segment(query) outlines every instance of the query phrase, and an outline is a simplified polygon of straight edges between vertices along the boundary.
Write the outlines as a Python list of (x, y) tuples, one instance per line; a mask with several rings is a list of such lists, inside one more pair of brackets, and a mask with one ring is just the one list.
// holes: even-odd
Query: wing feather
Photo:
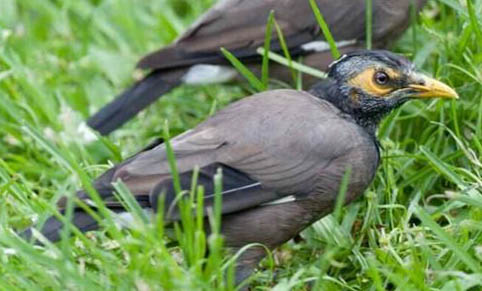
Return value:
[[(314, 40), (324, 40), (308, 0), (265, 0), (261, 1), (243, 0), (226, 0), (220, 2), (208, 11), (171, 46), (161, 49), (148, 55), (139, 62), (138, 66), (147, 69), (164, 69), (201, 63), (219, 63), (225, 61), (218, 48), (224, 47), (230, 50), (236, 57), (249, 59), (258, 57), (256, 49), (264, 44), (266, 23), (270, 12), (275, 10), (275, 17), (282, 30), (291, 54), (296, 55), (306, 53), (301, 47), (305, 44)], [(336, 41), (365, 41), (365, 0), (316, 0), (318, 5)], [(400, 35), (410, 23), (410, 0), (376, 0), (373, 4), (373, 41), (383, 46), (391, 40)], [(280, 51), (280, 45), (277, 34), (274, 32), (271, 50)], [(418, 10), (425, 4), (427, 0), (415, 0)]]
[[(183, 189), (190, 190), (193, 170), (197, 167), (201, 170), (198, 181), (206, 188), (205, 206), (210, 207), (214, 200), (212, 194), (214, 190), (213, 178), (218, 168), (223, 169), (223, 213), (229, 213), (271, 202), (290, 195), (303, 195), (312, 192), (316, 181), (333, 159), (349, 151), (357, 145), (357, 140), (346, 144), (347, 136), (353, 137), (353, 131), (347, 131), (337, 109), (328, 103), (309, 94), (293, 90), (274, 90), (246, 98), (229, 106), (195, 128), (171, 140)], [(159, 144), (151, 149), (140, 153), (103, 176), (102, 181), (96, 183), (96, 188), (103, 189), (102, 195), (105, 199), (111, 183), (121, 179), (143, 205), (149, 200), (152, 207), (157, 207), (157, 202), (161, 193), (165, 193), (167, 205), (171, 205), (176, 198), (172, 185), (171, 174), (164, 144)], [(174, 212), (170, 218), (174, 219), (179, 215)], [(116, 203), (110, 199), (111, 206)]]

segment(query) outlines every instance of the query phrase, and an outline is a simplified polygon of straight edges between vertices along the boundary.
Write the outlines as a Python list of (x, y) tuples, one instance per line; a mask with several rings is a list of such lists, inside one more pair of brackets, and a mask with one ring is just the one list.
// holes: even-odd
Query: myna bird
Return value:
[[(253, 71), (259, 70), (260, 57), (257, 53), (257, 49), (262, 46), (265, 40), (265, 28), (270, 11), (274, 11), (275, 18), (282, 29), (289, 51), (293, 57), (304, 56), (304, 64), (324, 71), (332, 61), (330, 50), (323, 37), (308, 0), (222, 0), (205, 14), (173, 44), (150, 54), (139, 61), (138, 68), (151, 71), (147, 76), (122, 93), (88, 120), (88, 125), (103, 135), (108, 134), (119, 127), (161, 96), (180, 84), (203, 84), (229, 81), (237, 76), (236, 72), (230, 67), (220, 51), (221, 46), (226, 48), (244, 63), (254, 65)], [(342, 53), (365, 47), (365, 0), (316, 0), (318, 5)], [(413, 3), (418, 12), (427, 0), (373, 0), (373, 48), (386, 48), (388, 43), (399, 36), (410, 24), (410, 8)], [(270, 72), (271, 77), (289, 83), (292, 77), (290, 70), (282, 66), (273, 66)], [(281, 47), (277, 34), (273, 34), (271, 50), (280, 51)], [(309, 89), (312, 81), (320, 81), (313, 78), (306, 78), (305, 83)]]
[[(358, 51), (343, 56), (330, 67), (329, 78), (315, 86), (310, 92), (291, 90), (273, 90), (253, 95), (230, 105), (194, 128), (171, 140), (183, 189), (190, 189), (193, 168), (200, 167), (198, 183), (205, 186), (204, 208), (211, 208), (213, 204), (213, 175), (222, 168), (223, 180), (221, 229), (228, 247), (237, 249), (251, 243), (261, 243), (272, 249), (291, 239), (308, 226), (332, 211), (339, 192), (339, 187), (347, 169), (351, 169), (346, 194), (346, 203), (353, 201), (365, 191), (372, 181), (380, 161), (376, 130), (381, 119), (391, 111), (412, 99), (440, 98), (458, 98), (457, 93), (445, 84), (418, 73), (407, 59), (386, 51)], [(143, 208), (156, 211), (160, 194), (165, 195), (165, 219), (172, 222), (179, 219), (175, 204), (176, 194), (173, 189), (165, 144), (159, 144), (132, 157), (107, 171), (93, 183), (108, 208), (117, 213), (125, 212), (113, 194), (113, 182), (120, 180), (126, 185)], [(238, 279), (246, 277), (266, 253), (263, 248), (251, 248), (239, 260)], [(74, 212), (72, 221), (82, 232), (98, 228), (98, 222), (78, 207)], [(62, 223), (53, 217), (47, 220), (41, 231), (49, 240), (58, 241)], [(80, 191), (78, 198), (88, 200), (88, 195)]]

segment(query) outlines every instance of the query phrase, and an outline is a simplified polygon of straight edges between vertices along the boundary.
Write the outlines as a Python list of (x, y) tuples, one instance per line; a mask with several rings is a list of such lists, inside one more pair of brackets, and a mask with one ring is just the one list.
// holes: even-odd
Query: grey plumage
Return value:
[[(250, 243), (258, 242), (273, 248), (288, 240), (315, 221), (330, 212), (336, 199), (339, 184), (348, 166), (353, 169), (347, 196), (347, 203), (361, 194), (373, 179), (379, 160), (375, 140), (352, 120), (331, 104), (310, 94), (291, 90), (275, 90), (248, 97), (228, 107), (195, 128), (171, 140), (180, 172), (188, 175), (196, 165), (204, 169), (214, 164), (236, 170), (238, 176), (230, 188), (224, 183), (224, 191), (256, 183), (255, 188), (223, 196), (222, 213), (222, 230), (228, 246), (235, 249)], [(158, 196), (171, 179), (164, 143), (142, 152), (105, 173), (93, 184), (108, 206), (116, 212), (122, 205), (114, 200), (112, 182), (121, 179), (140, 202), (142, 206), (155, 208)], [(254, 248), (241, 256), (238, 281), (243, 280), (265, 254), (260, 248)], [(58, 240), (62, 224), (56, 218), (49, 218), (41, 232), (51, 240)], [(89, 216), (81, 211), (79, 216), (74, 215), (73, 224), (83, 231), (95, 229), (98, 224)], [(280, 204), (263, 206), (263, 204), (294, 194), (296, 201)], [(174, 191), (169, 191), (165, 201), (173, 201)], [(230, 180), (234, 175), (225, 170), (224, 178)], [(79, 198), (88, 200), (88, 195), (80, 191)], [(178, 218), (175, 213), (165, 219), (174, 220)], [(166, 212), (171, 205), (166, 205)], [(209, 200), (204, 204), (210, 206)]]
[[(204, 168), (216, 163), (236, 169), (244, 173), (252, 179), (261, 183), (265, 191), (264, 195), (270, 196), (270, 191), (275, 191), (279, 197), (294, 194), (309, 194), (312, 190), (305, 185), (315, 185), (314, 181), (318, 179), (318, 172), (333, 163), (333, 157), (347, 155), (350, 151), (356, 152), (368, 150), (358, 145), (370, 140), (369, 136), (360, 131), (355, 123), (338, 118), (339, 111), (332, 105), (307, 93), (302, 93), (292, 90), (276, 90), (255, 95), (236, 103), (221, 111), (194, 129), (174, 138), (172, 142), (180, 174), (191, 171), (195, 165)], [(102, 189), (111, 187), (111, 182), (121, 178), (134, 195), (158, 195), (151, 190), (159, 183), (171, 178), (164, 143), (150, 150), (141, 153), (127, 162), (112, 169), (105, 180), (101, 179), (96, 182), (96, 187)], [(253, 114), (257, 108), (271, 109)], [(344, 169), (334, 167), (340, 171), (341, 176)], [(299, 136), (290, 140), (287, 136)], [(347, 138), (351, 139), (350, 143), (344, 142)], [(344, 143), (345, 147), (340, 147), (339, 143)], [(368, 147), (374, 146), (373, 141)]]

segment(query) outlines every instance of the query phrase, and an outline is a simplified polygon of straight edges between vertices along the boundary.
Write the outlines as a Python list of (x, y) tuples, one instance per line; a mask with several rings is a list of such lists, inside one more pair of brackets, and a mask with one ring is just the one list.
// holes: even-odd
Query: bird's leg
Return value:
[(235, 272), (235, 281), (236, 285), (238, 285), (248, 278), (252, 274), (254, 270), (258, 265), (261, 260), (267, 255), (267, 251), (264, 247), (258, 246), (254, 246), (241, 253), (237, 261)]

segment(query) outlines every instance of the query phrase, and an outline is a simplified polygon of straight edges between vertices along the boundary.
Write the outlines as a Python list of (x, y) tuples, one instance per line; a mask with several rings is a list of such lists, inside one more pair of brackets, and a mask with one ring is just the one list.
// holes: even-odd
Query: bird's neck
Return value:
[(375, 137), (376, 131), (380, 122), (387, 113), (383, 110), (376, 110), (376, 106), (369, 108), (356, 106), (348, 96), (348, 92), (343, 92), (339, 90), (337, 84), (333, 81), (328, 79), (314, 86), (309, 92), (317, 97), (328, 101), (344, 113), (350, 116), (356, 123), (367, 131), (371, 135)]
[(344, 112), (350, 114), (355, 121), (369, 133), (374, 136), (375, 136), (376, 132), (381, 121), (386, 115), (388, 113), (384, 112), (370, 112), (370, 114), (368, 114), (364, 111), (361, 109), (355, 109), (348, 107), (346, 112), (345, 110)]

